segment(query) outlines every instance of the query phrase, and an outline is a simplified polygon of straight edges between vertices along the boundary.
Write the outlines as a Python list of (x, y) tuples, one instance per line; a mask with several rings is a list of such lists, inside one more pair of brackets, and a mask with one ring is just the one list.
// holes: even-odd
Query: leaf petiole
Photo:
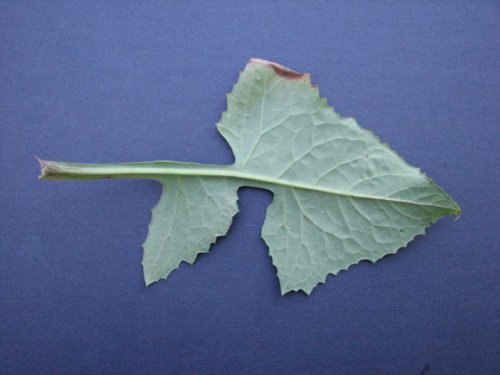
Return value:
[(72, 163), (43, 160), (36, 158), (39, 161), (41, 170), (40, 180), (88, 180), (108, 178), (127, 178), (150, 179), (160, 179), (166, 176), (174, 175), (176, 176), (231, 177), (238, 177), (236, 172), (231, 173), (229, 166), (223, 165), (216, 165), (165, 161), (143, 162), (100, 164)]

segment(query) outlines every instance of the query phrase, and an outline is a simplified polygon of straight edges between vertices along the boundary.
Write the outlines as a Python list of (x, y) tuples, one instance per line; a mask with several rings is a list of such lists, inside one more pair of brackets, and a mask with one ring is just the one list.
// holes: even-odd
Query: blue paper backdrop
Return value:
[[(500, 374), (498, 229), (499, 205), (500, 2), (496, 1), (341, 1), (329, 2), (267, 1), (174, 1), (1, 1), (0, 8), (0, 374)], [(33, 155), (52, 160), (91, 162), (118, 162), (165, 159), (230, 164), (233, 155), (214, 127), (225, 107), (225, 98), (249, 57), (272, 59), (299, 71), (310, 71), (322, 94), (342, 115), (355, 116), (363, 127), (370, 128), (411, 163), (420, 167), (463, 207), (461, 219), (445, 218), (404, 249), (374, 265), (364, 262), (317, 288), (310, 298), (298, 293), (281, 297), (275, 272), (259, 232), (271, 194), (246, 188), (240, 191), (240, 209), (228, 237), (222, 239), (192, 267), (184, 265), (167, 280), (145, 289), (140, 262), (151, 209), (160, 195), (160, 184), (148, 181), (37, 182), (38, 167)]]

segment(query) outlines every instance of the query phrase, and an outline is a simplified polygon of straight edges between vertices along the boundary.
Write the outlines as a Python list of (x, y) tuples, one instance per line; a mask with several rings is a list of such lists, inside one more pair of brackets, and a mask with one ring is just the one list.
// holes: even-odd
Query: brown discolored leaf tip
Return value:
[(268, 66), (272, 68), (276, 74), (284, 78), (289, 79), (303, 79), (309, 75), (305, 73), (300, 73), (290, 69), (282, 65), (267, 60), (256, 58), (252, 58), (249, 60), (249, 64), (260, 64)]

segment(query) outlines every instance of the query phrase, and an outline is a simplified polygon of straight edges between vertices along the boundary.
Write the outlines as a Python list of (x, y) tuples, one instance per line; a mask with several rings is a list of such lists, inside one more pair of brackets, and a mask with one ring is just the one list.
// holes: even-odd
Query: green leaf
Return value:
[(149, 236), (143, 245), (144, 249), (143, 265), (146, 284), (149, 284), (167, 276), (180, 265), (182, 261), (192, 264), (199, 253), (208, 251), (210, 244), (214, 243), (217, 237), (225, 235), (231, 224), (233, 215), (238, 211), (237, 203), (237, 191), (238, 187), (235, 181), (230, 181), (226, 178), (220, 178), (181, 176), (169, 176), (162, 179), (163, 191), (160, 200), (152, 212), (152, 218), (149, 228)]
[(225, 235), (237, 210), (237, 189), (242, 186), (263, 188), (274, 192), (273, 202), (268, 208), (262, 234), (278, 272), (282, 293), (301, 290), (308, 294), (330, 274), (335, 274), (362, 260), (375, 261), (398, 250), (442, 216), (460, 214), (460, 208), (447, 194), (416, 168), (409, 165), (370, 132), (359, 127), (354, 119), (339, 116), (318, 93), (317, 87), (311, 85), (309, 75), (295, 72), (275, 63), (252, 58), (241, 74), (238, 82), (228, 96), (228, 107), (217, 127), (232, 148), (235, 156), (235, 164), (222, 166), (164, 161), (157, 162), (95, 165), (41, 161), (43, 179), (148, 178), (160, 180), (164, 187), (160, 201), (154, 209), (147, 239), (144, 245), (144, 274), (147, 285), (166, 277), (184, 261), (192, 264), (199, 252), (207, 252), (218, 236)]

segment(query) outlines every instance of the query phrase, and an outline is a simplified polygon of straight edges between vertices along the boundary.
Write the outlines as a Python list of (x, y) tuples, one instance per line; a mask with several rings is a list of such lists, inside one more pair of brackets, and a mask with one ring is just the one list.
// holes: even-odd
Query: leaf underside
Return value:
[(408, 164), (370, 132), (359, 127), (354, 119), (339, 116), (318, 93), (317, 87), (311, 85), (309, 75), (294, 72), (280, 65), (263, 60), (252, 59), (241, 73), (239, 80), (227, 96), (228, 105), (217, 127), (232, 148), (235, 158), (235, 163), (222, 169), (213, 177), (197, 175), (194, 165), (192, 176), (166, 176), (158, 179), (163, 183), (163, 192), (159, 202), (152, 212), (152, 219), (144, 249), (143, 265), (146, 284), (152, 283), (166, 277), (184, 261), (191, 264), (199, 253), (207, 252), (218, 236), (225, 235), (237, 210), (237, 189), (242, 186), (260, 187), (273, 191), (274, 198), (267, 210), (262, 236), (269, 248), (273, 263), (277, 270), (282, 294), (301, 290), (308, 294), (330, 274), (335, 274), (362, 260), (375, 261), (402, 248), (417, 235), (423, 234), (426, 227), (445, 215), (457, 215), (461, 210), (447, 194), (417, 169)]

